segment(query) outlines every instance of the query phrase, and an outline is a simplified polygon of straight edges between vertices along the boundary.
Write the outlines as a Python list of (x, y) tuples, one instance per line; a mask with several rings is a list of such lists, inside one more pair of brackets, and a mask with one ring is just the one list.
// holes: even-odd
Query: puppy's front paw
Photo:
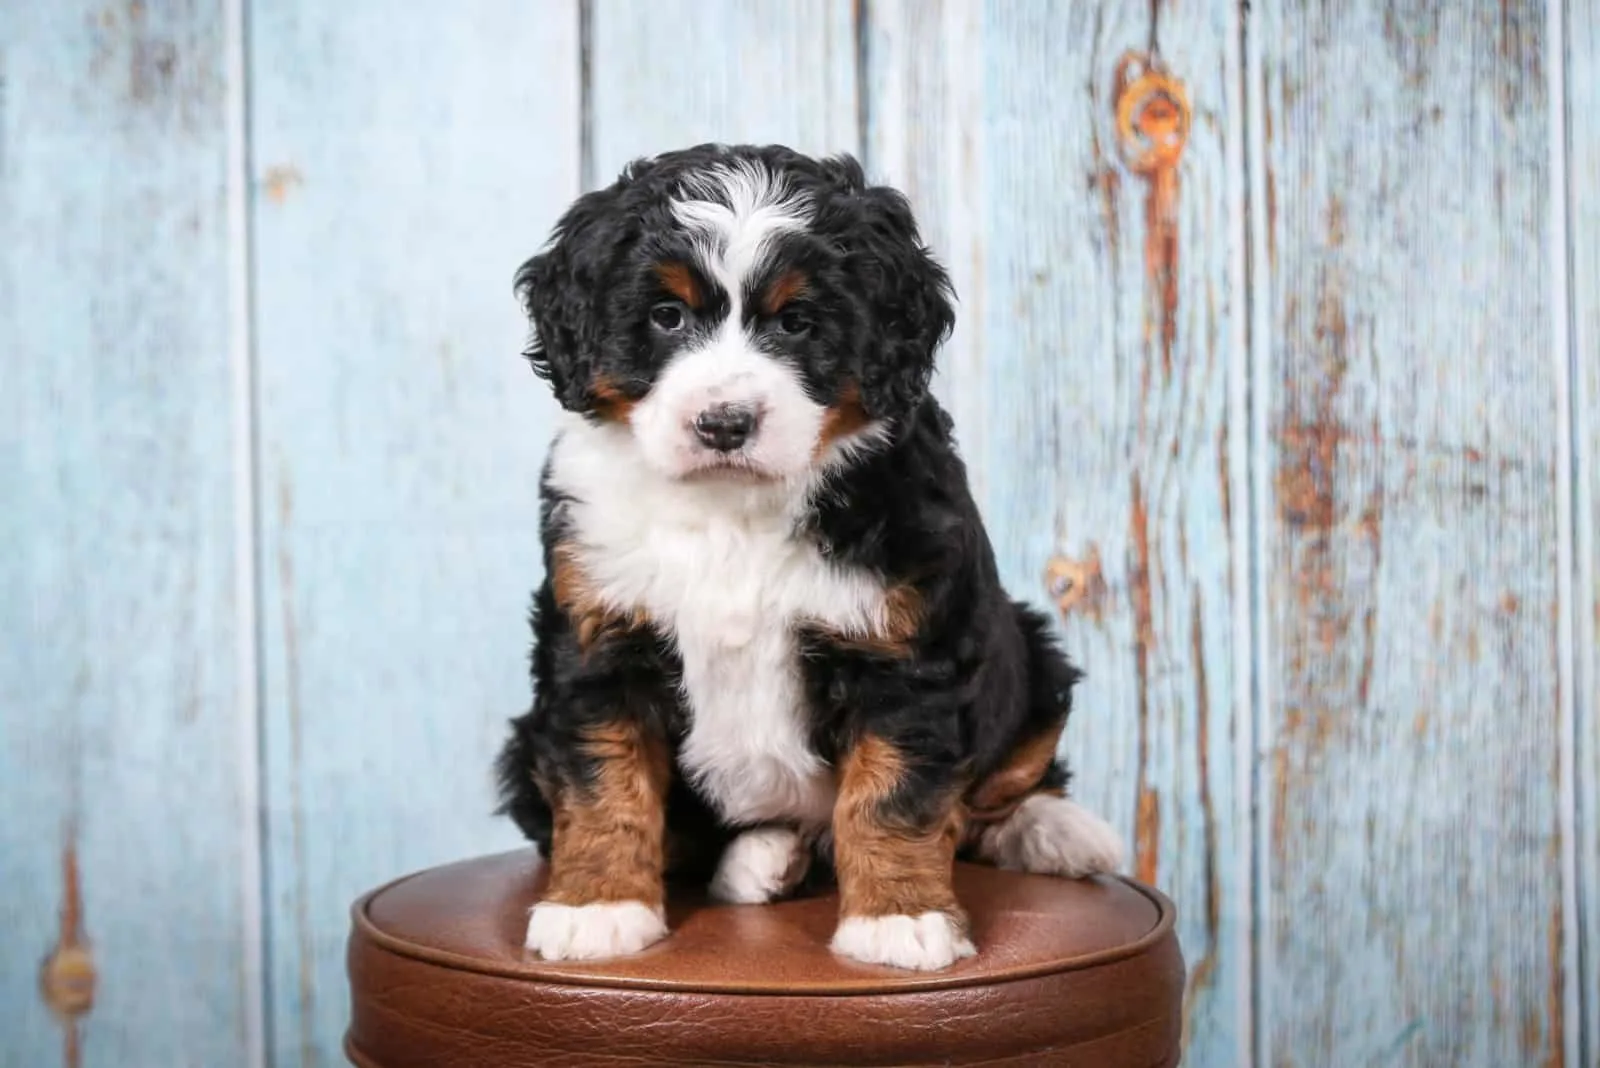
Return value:
[(574, 906), (542, 901), (531, 910), (525, 941), (525, 946), (548, 960), (593, 960), (636, 953), (664, 938), (668, 932), (662, 912), (635, 900)]
[(792, 890), (803, 876), (808, 858), (805, 845), (799, 833), (793, 829), (778, 827), (764, 827), (743, 832), (724, 851), (709, 889), (711, 896), (717, 900), (730, 903), (760, 904), (770, 901)]
[(831, 943), (832, 952), (861, 962), (915, 970), (938, 970), (948, 967), (959, 959), (976, 955), (976, 949), (954, 918), (945, 912), (931, 911), (916, 916), (898, 915), (846, 917), (840, 924)]

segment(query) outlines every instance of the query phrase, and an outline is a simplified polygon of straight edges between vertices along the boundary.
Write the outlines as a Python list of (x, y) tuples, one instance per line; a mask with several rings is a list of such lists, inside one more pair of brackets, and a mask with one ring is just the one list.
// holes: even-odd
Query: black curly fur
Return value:
[(561, 218), (546, 249), (521, 265), (514, 286), (533, 323), (534, 336), (526, 354), (537, 374), (551, 382), (557, 400), (570, 411), (589, 411), (596, 401), (589, 390), (598, 375), (636, 398), (647, 393), (659, 353), (642, 314), (654, 293), (653, 265), (667, 258), (691, 259), (689, 238), (672, 217), (670, 204), (689, 180), (720, 161), (749, 160), (783, 174), (789, 188), (807, 197), (815, 212), (809, 232), (781, 237), (772, 263), (806, 270), (817, 290), (826, 294), (827, 311), (797, 356), (815, 399), (827, 404), (841, 378), (858, 381), (870, 415), (876, 418), (903, 419), (927, 392), (937, 348), (955, 323), (948, 276), (923, 245), (909, 204), (899, 191), (867, 183), (860, 163), (848, 156), (815, 160), (780, 146), (763, 147), (706, 145), (629, 164), (615, 184), (583, 195)]

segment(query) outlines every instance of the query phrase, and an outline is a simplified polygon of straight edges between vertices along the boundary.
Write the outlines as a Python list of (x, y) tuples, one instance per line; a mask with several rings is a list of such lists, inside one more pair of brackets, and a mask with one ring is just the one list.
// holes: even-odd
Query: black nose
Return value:
[(756, 425), (756, 415), (750, 408), (729, 404), (721, 404), (703, 411), (694, 421), (694, 430), (700, 441), (708, 447), (726, 453), (740, 448), (752, 434)]

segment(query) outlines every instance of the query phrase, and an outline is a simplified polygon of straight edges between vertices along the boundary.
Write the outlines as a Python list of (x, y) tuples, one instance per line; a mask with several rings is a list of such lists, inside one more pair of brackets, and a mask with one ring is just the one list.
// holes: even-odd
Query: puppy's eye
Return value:
[(778, 331), (785, 335), (798, 337), (809, 333), (812, 327), (812, 320), (804, 312), (797, 310), (789, 310), (782, 313), (777, 320)]
[(667, 333), (674, 333), (680, 331), (686, 325), (687, 319), (684, 309), (681, 305), (675, 302), (666, 302), (655, 305), (650, 312), (650, 319), (653, 326), (660, 331)]

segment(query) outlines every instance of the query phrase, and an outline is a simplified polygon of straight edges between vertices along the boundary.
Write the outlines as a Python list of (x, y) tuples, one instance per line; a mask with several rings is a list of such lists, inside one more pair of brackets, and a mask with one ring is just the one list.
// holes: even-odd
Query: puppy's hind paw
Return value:
[(637, 953), (665, 937), (668, 932), (661, 910), (636, 901), (624, 901), (574, 906), (543, 901), (531, 909), (525, 942), (526, 947), (548, 960), (595, 960)]
[(984, 831), (980, 843), (980, 854), (1000, 868), (1077, 878), (1121, 870), (1125, 857), (1122, 839), (1108, 823), (1074, 801), (1057, 795), (1037, 794), (1024, 801), (1013, 814), (999, 824)]

